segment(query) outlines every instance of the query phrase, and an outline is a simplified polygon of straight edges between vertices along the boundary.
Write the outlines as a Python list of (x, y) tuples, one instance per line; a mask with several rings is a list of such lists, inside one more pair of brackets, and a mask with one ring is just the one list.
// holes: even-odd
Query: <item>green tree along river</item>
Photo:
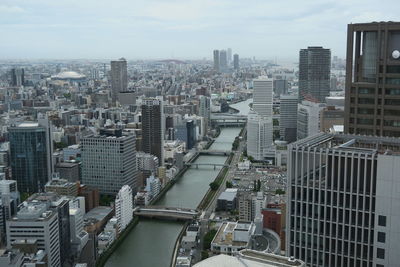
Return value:
[[(183, 226), (182, 222), (154, 220), (141, 220), (137, 226), (130, 232), (128, 236), (108, 260), (105, 266), (108, 267), (169, 267), (174, 247), (175, 242)], [(185, 172), (185, 173), (179, 180), (156, 204), (162, 206), (192, 208), (196, 208), (207, 191), (210, 183), (215, 179), (220, 169), (218, 167), (215, 171), (213, 166), (201, 166), (197, 169), (193, 166)], [(221, 133), (210, 148), (217, 150), (230, 150), (235, 137), (239, 134), (241, 128), (222, 128)], [(195, 163), (225, 163), (226, 157), (224, 156), (199, 156)], [(247, 114), (249, 109), (248, 104), (252, 100), (249, 100), (232, 105), (232, 106), (239, 110), (241, 114)]]

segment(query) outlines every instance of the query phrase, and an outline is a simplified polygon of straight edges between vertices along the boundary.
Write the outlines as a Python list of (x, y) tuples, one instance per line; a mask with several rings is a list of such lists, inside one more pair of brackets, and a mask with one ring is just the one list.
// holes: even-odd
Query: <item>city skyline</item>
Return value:
[(124, 56), (129, 59), (160, 59), (167, 58), (190, 59), (212, 58), (212, 49), (232, 47), (233, 53), (238, 53), (242, 58), (255, 57), (261, 59), (279, 59), (284, 60), (297, 59), (299, 50), (308, 46), (323, 46), (332, 50), (332, 54), (341, 57), (345, 56), (345, 43), (336, 41), (346, 39), (346, 30), (349, 23), (396, 20), (396, 15), (390, 4), (384, 5), (371, 1), (323, 1), (309, 1), (305, 3), (294, 1), (282, 3), (266, 3), (262, 1), (254, 1), (243, 3), (237, 3), (229, 1), (180, 1), (140, 1), (133, 3), (129, 1), (115, 1), (111, 7), (106, 1), (64, 1), (58, 2), (43, 0), (32, 3), (22, 0), (13, 1), (5, 0), (0, 6), (0, 16), (1, 34), (7, 42), (0, 43), (0, 60), (9, 59), (75, 59), (80, 58), (103, 59), (117, 58)]

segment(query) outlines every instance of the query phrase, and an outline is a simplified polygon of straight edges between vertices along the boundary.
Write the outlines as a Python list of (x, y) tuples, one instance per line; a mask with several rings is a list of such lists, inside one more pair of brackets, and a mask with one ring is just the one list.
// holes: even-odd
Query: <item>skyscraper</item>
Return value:
[(218, 72), (220, 71), (220, 54), (219, 50), (214, 50), (213, 52), (213, 56), (214, 70)]
[(398, 266), (399, 238), (400, 226), (398, 222), (400, 197), (398, 192), (400, 165), (400, 139), (367, 136), (340, 134), (319, 134), (288, 145), (288, 190), (286, 238), (286, 250), (288, 255), (304, 260), (308, 266)]
[(257, 79), (253, 79), (253, 107), (254, 111), (258, 113), (259, 115), (268, 117), (272, 117), (273, 94), (273, 79), (263, 76), (262, 76)]
[(272, 117), (261, 116), (256, 112), (250, 111), (248, 115), (247, 130), (247, 154), (252, 157), (256, 160), (264, 160), (264, 153), (265, 149), (272, 146), (273, 140), (273, 130)]
[(330, 92), (330, 78), (331, 58), (331, 54), (330, 49), (325, 49), (322, 47), (317, 46), (315, 47), (309, 47), (306, 49), (300, 49), (299, 76), (299, 102), (305, 99), (316, 102), (325, 102), (325, 97), (329, 96)]
[(281, 95), (280, 100), (280, 135), (281, 139), (290, 143), (297, 140), (297, 117), (298, 95)]
[(135, 193), (137, 189), (137, 166), (136, 159), (135, 136), (131, 135), (118, 137), (114, 136), (97, 136), (93, 135), (81, 138), (82, 176), (82, 182), (86, 185), (98, 189), (101, 194), (111, 195), (115, 196), (123, 185), (129, 185)]
[(233, 49), (229, 48), (227, 50), (227, 61), (229, 65), (232, 61), (232, 50)]
[(234, 54), (233, 59), (233, 65), (235, 70), (238, 70), (239, 68), (239, 56), (238, 54)]
[(127, 91), (128, 84), (127, 71), (127, 62), (125, 58), (120, 58), (119, 60), (111, 61), (111, 82), (112, 98), (114, 103), (117, 99), (118, 93), (121, 92)]
[(205, 96), (199, 96), (199, 116), (201, 116), (205, 119), (207, 127), (210, 125), (211, 121), (211, 102), (209, 97)]
[(221, 50), (219, 54), (220, 54), (219, 62), (220, 64), (220, 71), (223, 72), (227, 71), (228, 67), (228, 63), (227, 52), (226, 50)]
[(316, 134), (320, 132), (320, 112), (325, 108), (325, 104), (320, 103), (316, 103), (308, 101), (301, 101), (303, 102), (298, 104), (297, 117), (297, 140), (299, 140)]
[(272, 106), (273, 100), (273, 80), (263, 76), (253, 80), (253, 111), (248, 114), (247, 135), (247, 154), (257, 160), (264, 160), (264, 153), (267, 148), (272, 146), (273, 140)]
[(400, 137), (400, 123), (399, 119), (400, 113), (399, 107), (400, 103), (399, 97), (400, 93), (400, 22), (372, 22), (374, 23), (352, 24), (348, 25), (346, 68), (345, 105), (345, 132), (355, 134), (362, 134), (384, 136)]
[(162, 100), (157, 99), (153, 98), (149, 98), (143, 100), (141, 108), (142, 110), (142, 148), (144, 152), (157, 156), (159, 160), (160, 165), (164, 165), (164, 124), (163, 105)]
[(133, 217), (133, 199), (132, 190), (129, 185), (124, 185), (119, 191), (117, 195), (115, 203), (116, 211), (116, 216), (117, 220), (118, 230), (120, 232), (126, 228), (126, 227), (131, 221)]
[(48, 139), (49, 137), (45, 127), (41, 126), (36, 122), (27, 122), (8, 128), (10, 144), (10, 159), (13, 179), (17, 181), (20, 192), (27, 192), (34, 193), (44, 189), (45, 185), (50, 178), (51, 173), (50, 158), (52, 156), (48, 148)]
[(13, 68), (12, 70), (11, 68), (11, 86), (16, 86), (18, 87), (24, 85), (25, 81), (24, 78), (24, 70), (22, 67), (21, 69), (17, 68)]
[(23, 241), (35, 239), (39, 250), (43, 250), (47, 253), (48, 266), (62, 266), (60, 251), (60, 238), (59, 219), (57, 210), (49, 207), (49, 203), (39, 202), (31, 202), (19, 209), (17, 216), (14, 217), (7, 221), (6, 227), (7, 237), (7, 248), (11, 248), (12, 243), (18, 241)]

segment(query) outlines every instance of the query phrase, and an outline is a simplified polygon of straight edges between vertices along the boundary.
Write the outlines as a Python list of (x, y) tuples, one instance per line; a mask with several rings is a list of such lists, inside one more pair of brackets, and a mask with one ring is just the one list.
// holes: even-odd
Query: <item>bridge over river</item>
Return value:
[(199, 212), (193, 209), (179, 208), (174, 207), (152, 206), (147, 206), (143, 208), (137, 208), (134, 210), (134, 214), (141, 217), (154, 218), (166, 219), (181, 220), (192, 220), (198, 216)]

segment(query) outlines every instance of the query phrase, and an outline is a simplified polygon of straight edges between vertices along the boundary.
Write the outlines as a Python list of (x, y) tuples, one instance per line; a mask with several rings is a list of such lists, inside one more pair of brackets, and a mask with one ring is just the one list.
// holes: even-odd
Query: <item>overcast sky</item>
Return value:
[(124, 57), (128, 59), (155, 59), (166, 58), (189, 59), (211, 58), (213, 49), (231, 48), (242, 57), (253, 57), (267, 59), (298, 59), (298, 49), (310, 46), (321, 45), (332, 50), (332, 55), (345, 56), (346, 30), (348, 23), (399, 20), (399, 0), (273, 0), (101, 0), (0, 0), (0, 59), (54, 58), (61, 59), (76, 58), (105, 59)]

